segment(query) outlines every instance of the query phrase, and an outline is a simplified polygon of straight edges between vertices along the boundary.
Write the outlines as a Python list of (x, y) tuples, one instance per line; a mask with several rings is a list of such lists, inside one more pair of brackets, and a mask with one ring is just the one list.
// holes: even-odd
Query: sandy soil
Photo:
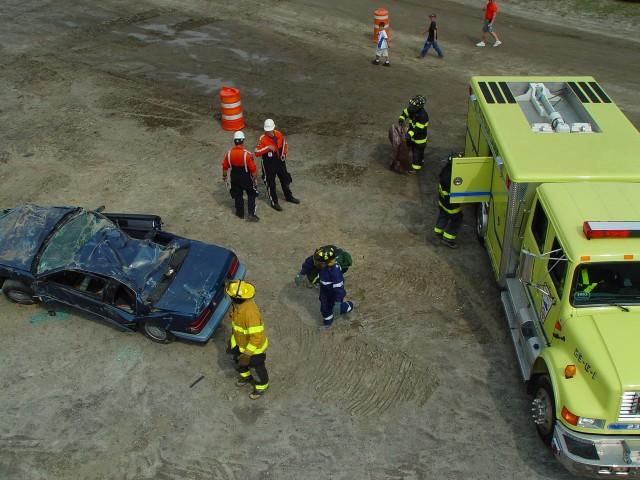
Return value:
[[(66, 311), (51, 318), (41, 307), (19, 307), (1, 298), (0, 377), (0, 479), (423, 479), (570, 478), (537, 438), (487, 258), (474, 236), (469, 216), (460, 236), (461, 248), (453, 253), (430, 238), (435, 215), (436, 174), (446, 153), (462, 148), (468, 76), (475, 74), (588, 74), (596, 77), (637, 126), (640, 122), (637, 80), (640, 76), (636, 43), (555, 26), (503, 13), (500, 26), (504, 44), (500, 49), (475, 49), (481, 19), (475, 7), (443, 1), (438, 6), (445, 59), (415, 59), (427, 10), (417, 1), (392, 2), (392, 68), (372, 67), (371, 16), (378, 3), (363, 0), (291, 1), (74, 1), (12, 0), (2, 4), (0, 100), (0, 207), (26, 202), (106, 207), (110, 210), (161, 214), (167, 230), (233, 248), (248, 267), (247, 279), (255, 283), (271, 342), (267, 360), (273, 384), (266, 397), (255, 403), (233, 384), (234, 371), (223, 351), (230, 329), (225, 325), (205, 347), (178, 342), (164, 347)], [(290, 141), (289, 167), (301, 206), (286, 204), (280, 214), (259, 201), (260, 224), (250, 224), (233, 217), (231, 200), (220, 179), (219, 164), (232, 136), (220, 129), (217, 90), (227, 83), (242, 89), (249, 145), (255, 144), (264, 118), (272, 116)], [(347, 274), (347, 291), (358, 309), (327, 332), (319, 331), (317, 292), (294, 287), (292, 280), (303, 258), (323, 243), (337, 243), (353, 254), (355, 265)], [(387, 130), (410, 96), (425, 93), (432, 120), (426, 169), (418, 180), (389, 172)], [(202, 374), (206, 378), (191, 389), (189, 385)]]

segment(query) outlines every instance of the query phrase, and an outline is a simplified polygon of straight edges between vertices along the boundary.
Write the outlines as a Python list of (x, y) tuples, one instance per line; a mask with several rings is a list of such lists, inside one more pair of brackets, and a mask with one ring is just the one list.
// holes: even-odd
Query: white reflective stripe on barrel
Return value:
[(234, 108), (242, 105), (241, 101), (236, 101), (238, 102), (230, 103), (226, 103), (222, 102), (222, 107), (225, 108)]
[(388, 15), (386, 16), (374, 16), (374, 19), (377, 20), (388, 20)]
[(241, 113), (234, 115), (224, 115), (224, 114), (221, 116), (223, 120), (236, 120), (242, 118), (243, 114)]

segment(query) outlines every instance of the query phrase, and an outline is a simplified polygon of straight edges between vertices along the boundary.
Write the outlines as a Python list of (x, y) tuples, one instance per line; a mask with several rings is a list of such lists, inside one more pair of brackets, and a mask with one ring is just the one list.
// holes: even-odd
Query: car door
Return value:
[(115, 280), (111, 280), (106, 289), (103, 307), (104, 314), (111, 319), (119, 324), (127, 326), (134, 324), (137, 316), (137, 297), (133, 290), (127, 286)]
[(105, 290), (108, 282), (105, 278), (77, 270), (62, 270), (38, 278), (34, 285), (35, 289), (35, 294), (45, 302), (57, 302), (103, 318), (105, 316), (103, 307)]

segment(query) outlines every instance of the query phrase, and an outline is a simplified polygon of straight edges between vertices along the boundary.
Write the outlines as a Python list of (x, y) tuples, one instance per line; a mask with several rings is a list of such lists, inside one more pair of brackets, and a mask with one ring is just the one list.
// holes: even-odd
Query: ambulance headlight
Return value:
[(579, 417), (577, 424), (578, 427), (596, 429), (600, 429), (604, 428), (605, 424), (605, 419), (599, 419), (584, 417)]

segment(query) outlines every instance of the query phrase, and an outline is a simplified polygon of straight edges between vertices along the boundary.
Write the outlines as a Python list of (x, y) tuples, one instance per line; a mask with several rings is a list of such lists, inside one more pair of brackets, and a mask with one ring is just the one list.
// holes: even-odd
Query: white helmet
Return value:
[(245, 136), (243, 132), (241, 131), (236, 131), (234, 134), (234, 140), (240, 140), (244, 141), (245, 140)]
[(266, 119), (264, 123), (264, 131), (266, 132), (270, 132), (274, 130), (275, 128), (275, 122), (271, 119)]

